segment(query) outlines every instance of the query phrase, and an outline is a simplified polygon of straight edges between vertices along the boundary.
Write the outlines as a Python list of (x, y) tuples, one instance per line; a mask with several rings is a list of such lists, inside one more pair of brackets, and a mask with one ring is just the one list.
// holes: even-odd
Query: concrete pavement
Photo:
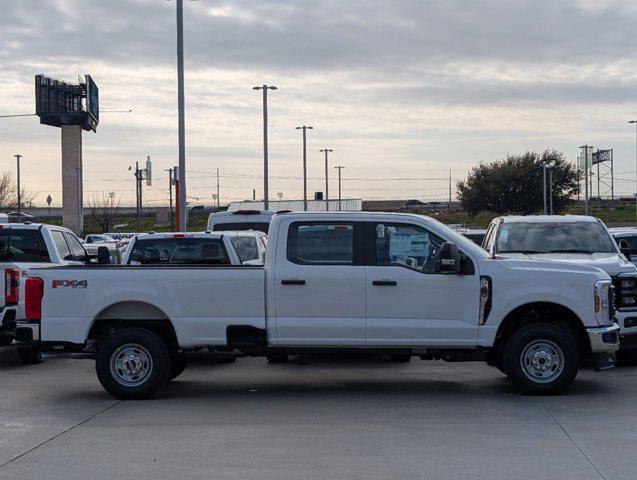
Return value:
[(380, 358), (342, 358), (331, 360), (296, 356), (289, 364), (269, 365), (262, 359), (241, 359), (233, 364), (220, 364), (200, 359), (193, 360), (184, 374), (149, 401), (119, 402), (104, 393), (96, 379), (92, 361), (52, 360), (36, 366), (20, 366), (11, 347), (2, 347), (0, 357), (0, 478), (40, 479), (135, 478), (162, 479), (395, 479), (410, 478), (441, 479), (455, 478), (488, 479), (535, 478), (586, 479), (633, 479), (637, 477), (634, 453), (637, 446), (637, 368), (623, 368), (601, 373), (583, 371), (567, 394), (556, 397), (527, 397), (518, 395), (499, 371), (481, 364), (451, 364), (414, 360), (408, 364), (396, 364)]

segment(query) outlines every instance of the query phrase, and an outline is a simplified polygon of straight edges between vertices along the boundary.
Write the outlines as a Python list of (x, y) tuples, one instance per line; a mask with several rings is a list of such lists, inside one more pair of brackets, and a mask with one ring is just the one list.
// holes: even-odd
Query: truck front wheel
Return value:
[(532, 324), (524, 327), (514, 333), (508, 341), (503, 352), (503, 364), (504, 370), (514, 384), (525, 393), (535, 395), (550, 395), (559, 393), (565, 389), (575, 380), (579, 367), (579, 355), (577, 343), (573, 335), (563, 329), (551, 324)]
[(158, 390), (167, 381), (170, 368), (170, 358), (166, 346), (158, 336), (152, 332), (139, 328), (129, 328), (118, 331), (107, 338), (101, 346), (97, 354), (96, 363), (96, 370), (98, 378), (104, 389), (114, 397), (124, 400), (132, 400), (148, 398)]

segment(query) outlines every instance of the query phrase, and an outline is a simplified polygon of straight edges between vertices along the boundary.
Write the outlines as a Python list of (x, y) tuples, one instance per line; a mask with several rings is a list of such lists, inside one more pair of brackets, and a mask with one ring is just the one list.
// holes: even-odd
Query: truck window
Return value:
[(138, 240), (134, 244), (128, 264), (193, 264), (226, 265), (231, 264), (225, 248), (220, 239), (194, 238), (159, 238)]
[(241, 261), (243, 261), (259, 259), (259, 253), (258, 248), (257, 241), (256, 237), (240, 236), (232, 237), (231, 241)]
[(287, 250), (287, 257), (289, 261), (299, 264), (312, 265), (353, 265), (354, 251), (354, 223), (346, 223), (296, 222), (291, 225), (288, 233)]
[(441, 238), (419, 226), (404, 224), (389, 224), (377, 223), (375, 227), (375, 258), (377, 266), (389, 266), (393, 265), (406, 267), (426, 273), (434, 273), (438, 272), (440, 248), (444, 242)]
[(87, 255), (85, 250), (76, 237), (72, 235), (65, 232), (63, 235), (70, 249), (71, 254), (75, 260), (84, 260)]
[(239, 223), (220, 223), (213, 226), (213, 231), (240, 231), (253, 230), (262, 232), (267, 234), (269, 229), (269, 222), (241, 222)]
[(5, 229), (0, 231), (0, 260), (12, 262), (50, 262), (50, 258), (41, 233), (39, 230), (31, 230)]
[(74, 260), (70, 250), (68, 245), (61, 231), (53, 230), (51, 233), (52, 237), (60, 256), (64, 260)]

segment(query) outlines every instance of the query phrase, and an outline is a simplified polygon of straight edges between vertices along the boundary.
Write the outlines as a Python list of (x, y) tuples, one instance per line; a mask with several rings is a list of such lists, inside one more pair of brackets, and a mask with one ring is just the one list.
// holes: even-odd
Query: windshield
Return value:
[(613, 253), (617, 251), (613, 241), (604, 227), (599, 222), (514, 222), (502, 224), (498, 230), (495, 253)]
[(218, 239), (196, 238), (157, 238), (140, 240), (134, 244), (128, 264), (197, 264), (220, 265), (231, 264), (222, 242)]

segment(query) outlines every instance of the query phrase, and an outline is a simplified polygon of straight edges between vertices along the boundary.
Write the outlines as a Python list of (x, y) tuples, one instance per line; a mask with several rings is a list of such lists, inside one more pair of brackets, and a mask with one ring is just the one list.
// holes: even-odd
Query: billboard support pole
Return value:
[(179, 200), (179, 214), (177, 215), (179, 228), (178, 231), (186, 232), (186, 205), (187, 201), (186, 192), (185, 145), (185, 127), (184, 72), (184, 53), (183, 30), (183, 0), (176, 0), (177, 39), (178, 81), (178, 126), (179, 148), (179, 192), (178, 196)]

